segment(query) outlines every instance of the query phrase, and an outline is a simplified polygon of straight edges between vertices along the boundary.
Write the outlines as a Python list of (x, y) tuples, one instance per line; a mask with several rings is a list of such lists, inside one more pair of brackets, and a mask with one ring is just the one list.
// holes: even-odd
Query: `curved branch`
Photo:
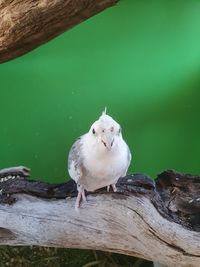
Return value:
[(119, 0), (34, 0), (36, 1), (28, 0), (1, 0), (0, 5), (0, 63), (10, 60), (26, 53), (66, 31), (92, 16), (117, 3)]
[[(2, 192), (0, 210), (0, 244), (11, 245), (33, 245), (88, 249), (92, 249), (115, 252), (139, 257), (154, 261), (160, 262), (169, 266), (200, 266), (200, 223), (199, 218), (200, 210), (198, 197), (200, 185), (200, 177), (182, 174), (174, 171), (167, 171), (159, 175), (155, 183), (147, 176), (140, 174), (132, 174), (120, 179), (117, 185), (118, 193), (107, 193), (105, 188), (88, 195), (88, 201), (82, 204), (78, 213), (74, 208), (76, 192), (76, 186), (73, 181), (66, 183), (54, 185), (35, 181), (28, 181), (22, 174), (13, 179), (2, 180), (0, 184)], [(9, 206), (3, 203), (8, 203), (11, 198), (13, 204)], [(11, 168), (9, 172), (13, 173)]]

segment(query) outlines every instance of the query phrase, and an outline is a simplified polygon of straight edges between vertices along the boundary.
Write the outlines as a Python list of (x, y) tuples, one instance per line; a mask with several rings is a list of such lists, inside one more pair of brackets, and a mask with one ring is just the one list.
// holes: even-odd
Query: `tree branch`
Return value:
[(1, 0), (0, 5), (0, 63), (10, 60), (26, 53), (66, 31), (78, 24), (118, 2), (118, 0), (37, 0), (33, 1), (29, 0)]
[[(17, 170), (12, 168), (0, 172), (1, 181), (0, 216), (0, 244), (9, 245), (32, 245), (90, 249), (115, 252), (139, 257), (154, 261), (160, 262), (169, 266), (200, 266), (200, 200), (199, 196), (200, 190), (200, 177), (182, 174), (174, 171), (166, 171), (159, 175), (155, 183), (147, 176), (140, 174), (132, 174), (120, 179), (117, 185), (118, 193), (107, 193), (105, 188), (93, 193), (88, 194), (88, 202), (82, 203), (79, 212), (75, 211), (74, 206), (77, 193), (75, 184), (72, 180), (66, 183), (54, 185), (37, 181), (29, 181), (25, 178), (27, 171), (23, 174), (22, 170), (28, 170), (23, 166)], [(7, 177), (3, 176), (6, 172)]]

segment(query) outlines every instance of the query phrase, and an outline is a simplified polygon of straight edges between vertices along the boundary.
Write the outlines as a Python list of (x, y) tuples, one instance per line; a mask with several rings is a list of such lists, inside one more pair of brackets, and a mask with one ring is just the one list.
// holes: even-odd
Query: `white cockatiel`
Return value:
[(93, 191), (106, 186), (108, 190), (112, 185), (113, 191), (117, 190), (115, 185), (120, 177), (122, 177), (126, 175), (131, 159), (131, 154), (129, 148), (123, 139), (120, 125), (110, 116), (104, 111), (98, 120), (93, 123), (88, 133), (81, 136), (73, 145), (69, 153), (68, 162), (68, 170), (71, 177), (77, 184), (78, 193), (75, 208), (79, 208), (81, 199), (86, 200), (85, 194), (85, 190), (89, 191)]

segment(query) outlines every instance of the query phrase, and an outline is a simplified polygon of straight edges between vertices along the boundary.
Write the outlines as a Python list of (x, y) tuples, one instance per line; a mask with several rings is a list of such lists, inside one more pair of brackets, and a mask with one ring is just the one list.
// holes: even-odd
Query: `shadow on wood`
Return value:
[(31, 181), (26, 178), (30, 173), (27, 167), (5, 169), (0, 171), (0, 203), (0, 244), (17, 245), (32, 245), (90, 249), (115, 252), (160, 262), (169, 266), (200, 266), (200, 204), (200, 177), (179, 173), (175, 171), (166, 171), (158, 176), (155, 183), (151, 178), (142, 174), (131, 174), (119, 179), (117, 186), (118, 193), (108, 193), (105, 188), (99, 190), (93, 193), (88, 193), (88, 202), (83, 202), (78, 213), (74, 208), (76, 192), (76, 185), (72, 180), (62, 184), (50, 184), (37, 181)]

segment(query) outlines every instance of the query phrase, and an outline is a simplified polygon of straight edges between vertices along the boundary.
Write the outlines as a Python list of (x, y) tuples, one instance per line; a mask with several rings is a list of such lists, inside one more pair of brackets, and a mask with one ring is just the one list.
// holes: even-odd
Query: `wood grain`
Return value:
[(28, 0), (1, 0), (0, 5), (0, 63), (2, 63), (22, 55), (57, 36), (65, 31), (69, 30), (76, 25), (102, 11), (118, 2), (118, 0), (34, 0), (36, 1)]
[[(87, 197), (88, 201), (82, 203), (78, 213), (75, 209), (76, 184), (72, 181), (61, 184), (50, 184), (37, 181), (26, 180), (27, 172), (23, 173), (27, 168), (23, 167), (16, 169), (16, 167), (0, 171), (1, 177), (17, 177), (1, 181), (0, 186), (2, 192), (0, 200), (0, 245), (33, 245), (100, 250), (130, 255), (162, 263), (168, 266), (200, 266), (200, 224), (199, 217), (200, 209), (197, 196), (200, 188), (200, 177), (181, 173), (174, 171), (166, 171), (158, 176), (155, 183), (148, 176), (141, 174), (132, 174), (120, 179), (117, 185), (118, 193), (108, 193), (105, 188), (101, 189), (94, 193), (88, 193)], [(9, 202), (12, 197), (13, 202)], [(182, 201), (184, 195), (184, 203)]]

